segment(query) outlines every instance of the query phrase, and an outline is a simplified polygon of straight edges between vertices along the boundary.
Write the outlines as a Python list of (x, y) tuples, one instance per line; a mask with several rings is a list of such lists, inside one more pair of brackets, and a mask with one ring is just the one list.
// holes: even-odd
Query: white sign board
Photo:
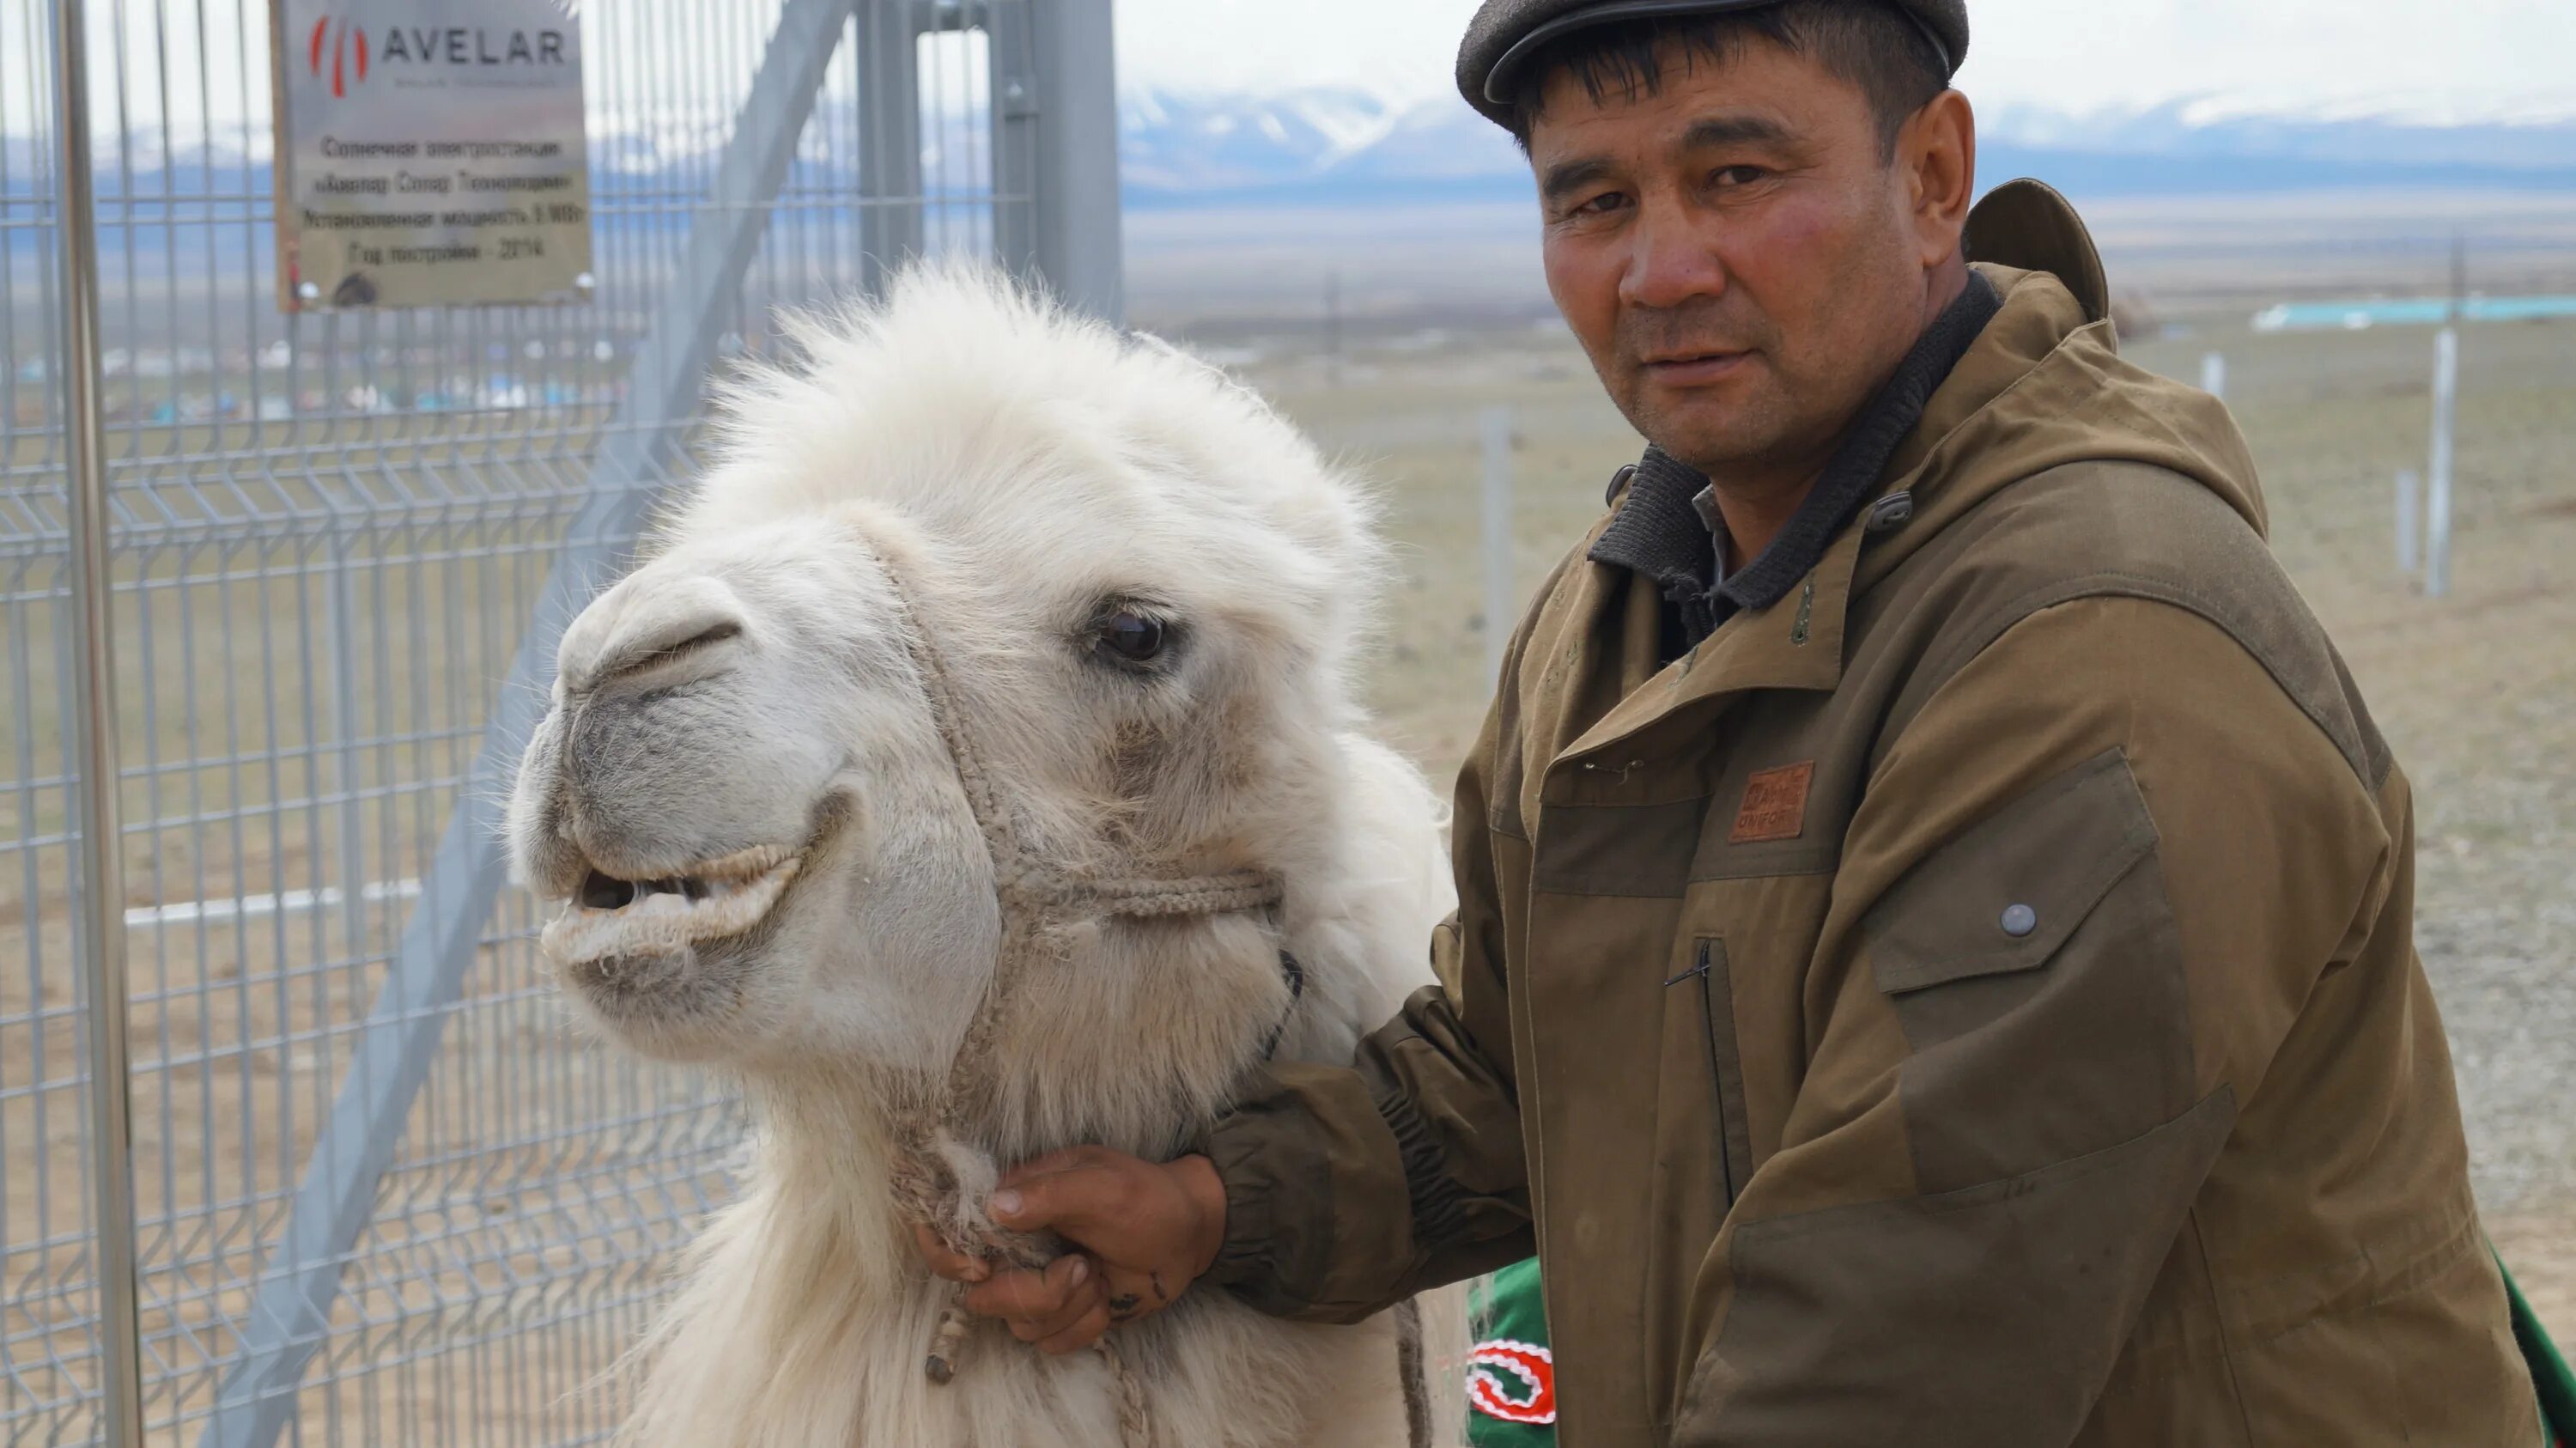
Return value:
[(276, 83), (275, 167), (281, 303), (288, 311), (584, 300), (589, 292), (591, 244), (579, 24), (565, 0), (272, 0)]

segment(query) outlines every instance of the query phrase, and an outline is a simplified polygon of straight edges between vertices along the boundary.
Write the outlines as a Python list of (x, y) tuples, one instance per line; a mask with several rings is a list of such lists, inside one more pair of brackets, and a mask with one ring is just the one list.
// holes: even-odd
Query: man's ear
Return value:
[(1958, 259), (1965, 221), (1974, 197), (1976, 148), (1975, 121), (1970, 101), (1957, 90), (1945, 90), (1907, 119), (1898, 136), (1896, 163), (1905, 173), (1922, 264), (1930, 270)]

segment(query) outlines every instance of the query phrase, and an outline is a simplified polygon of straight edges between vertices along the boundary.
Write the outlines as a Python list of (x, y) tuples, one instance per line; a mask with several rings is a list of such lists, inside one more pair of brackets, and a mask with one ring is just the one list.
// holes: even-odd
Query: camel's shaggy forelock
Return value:
[[(996, 1016), (995, 1070), (947, 1154), (975, 1208), (1001, 1163), (1080, 1141), (1167, 1154), (1212, 1120), (1281, 1020), (1280, 1057), (1338, 1061), (1424, 977), (1423, 942), (1448, 899), (1434, 801), (1414, 770), (1367, 737), (1351, 689), (1385, 562), (1361, 491), (1248, 391), (1168, 347), (1070, 318), (974, 270), (930, 268), (903, 277), (888, 302), (798, 324), (799, 363), (750, 372), (727, 391), (719, 460), (662, 522), (652, 558), (567, 631), (555, 709), (532, 744), (510, 817), (521, 873), (551, 895), (570, 895), (589, 870), (639, 880), (742, 851), (803, 850), (782, 900), (754, 933), (648, 957), (561, 964), (577, 1007), (629, 1045), (738, 1072), (757, 1123), (741, 1194), (693, 1245), (680, 1295), (639, 1355), (627, 1441), (637, 1445), (1115, 1447), (1106, 1378), (1095, 1358), (1048, 1360), (988, 1329), (949, 1389), (930, 1387), (920, 1364), (943, 1294), (914, 1258), (886, 1191), (892, 1120), (925, 1102), (976, 1011), (1002, 935), (988, 851), (942, 726), (967, 735), (1012, 840), (1066, 873), (1127, 878), (1264, 870), (1284, 882), (1277, 915), (1061, 921)], [(1401, 1442), (1390, 1329), (1294, 1327), (1205, 1291), (1121, 1333), (1168, 1445)], [(1142, 672), (1097, 657), (1086, 642), (1104, 609), (1125, 606), (1172, 621), (1171, 656)], [(1304, 966), (1293, 1017), (1281, 949)]]

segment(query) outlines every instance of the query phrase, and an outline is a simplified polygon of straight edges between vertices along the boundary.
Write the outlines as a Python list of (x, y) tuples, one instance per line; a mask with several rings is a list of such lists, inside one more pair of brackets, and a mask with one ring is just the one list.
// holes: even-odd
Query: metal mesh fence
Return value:
[[(536, 708), (562, 616), (615, 566), (657, 489), (689, 470), (703, 374), (781, 346), (773, 313), (882, 283), (881, 258), (954, 249), (1035, 262), (1043, 141), (1024, 135), (1043, 29), (1018, 0), (598, 0), (582, 9), (596, 286), (588, 305), (281, 315), (274, 302), (267, 7), (256, 0), (131, 0), (88, 15), (119, 738), (144, 1423), (155, 1443), (582, 1443), (606, 1436), (615, 1406), (590, 1388), (643, 1325), (669, 1252), (719, 1196), (736, 1123), (719, 1083), (613, 1056), (570, 1031), (532, 959), (535, 903), (500, 886), (491, 822), (513, 723)], [(0, 1439), (15, 1444), (96, 1440), (104, 1366), (80, 1021), (83, 978), (74, 921), (80, 780), (72, 736), (63, 339), (52, 5), (0, 0), (0, 792)]]

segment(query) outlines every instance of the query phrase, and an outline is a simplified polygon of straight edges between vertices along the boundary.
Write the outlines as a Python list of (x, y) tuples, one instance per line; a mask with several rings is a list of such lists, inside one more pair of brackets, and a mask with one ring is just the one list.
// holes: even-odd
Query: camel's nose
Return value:
[(580, 696), (627, 677), (651, 676), (656, 684), (673, 683), (668, 674), (701, 677), (724, 668), (728, 653), (740, 649), (748, 631), (747, 611), (732, 589), (714, 577), (655, 580), (652, 587), (637, 587), (635, 578), (602, 596), (567, 629), (558, 653), (559, 678), (569, 694)]
[(750, 610), (728, 578), (667, 562), (647, 566), (604, 594), (566, 630), (558, 655), (560, 696), (529, 754), (539, 828), (561, 835), (567, 849), (535, 861), (530, 873), (568, 893), (590, 869), (627, 882), (694, 875), (696, 865), (755, 847), (798, 848), (838, 757), (780, 697), (799, 683), (765, 644), (763, 629), (785, 629)]

